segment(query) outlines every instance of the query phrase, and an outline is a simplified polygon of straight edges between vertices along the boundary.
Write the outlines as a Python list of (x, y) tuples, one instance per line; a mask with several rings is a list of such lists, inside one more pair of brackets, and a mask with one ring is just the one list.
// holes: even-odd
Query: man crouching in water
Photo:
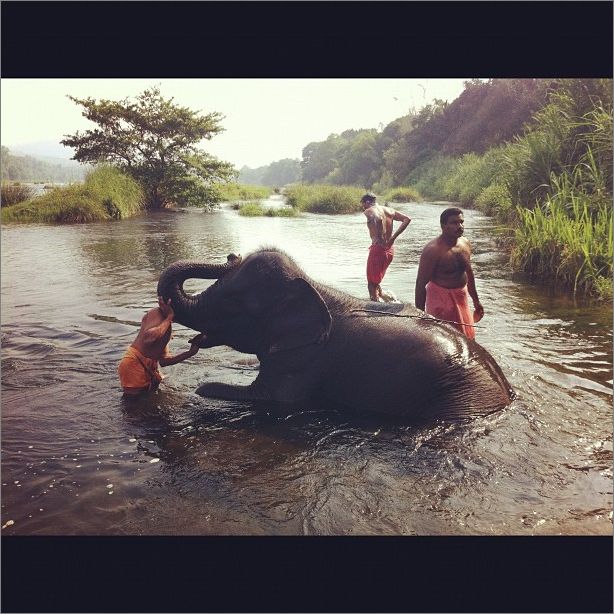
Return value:
[[(483, 317), (485, 311), (478, 298), (473, 271), (470, 263), (471, 249), (469, 242), (462, 236), (464, 232), (464, 216), (459, 208), (448, 208), (441, 213), (440, 222), (442, 233), (426, 245), (421, 253), (415, 288), (415, 306), (433, 317), (455, 322), (454, 326), (469, 338), (475, 338), (475, 330), (472, 325)], [(475, 310), (471, 312), (468, 302), (468, 295), (472, 298)]]
[[(385, 302), (386, 297), (382, 293), (381, 282), (394, 255), (394, 241), (407, 227), (411, 220), (408, 216), (404, 215), (389, 207), (377, 204), (375, 194), (367, 193), (360, 199), (366, 219), (372, 243), (369, 249), (369, 254), (367, 262), (367, 276), (369, 296), (372, 301)], [(400, 221), (401, 225), (393, 235), (392, 231), (394, 221)]]
[(199, 350), (199, 344), (203, 338), (203, 334), (198, 335), (190, 341), (191, 345), (190, 349), (174, 356), (170, 354), (168, 345), (172, 335), (172, 323), (174, 316), (170, 298), (166, 303), (162, 297), (158, 297), (158, 307), (150, 310), (144, 315), (138, 335), (134, 341), (129, 347), (119, 365), (118, 370), (121, 385), (123, 389), (125, 398), (134, 398), (145, 392), (155, 391), (163, 377), (159, 370), (158, 366), (169, 366), (183, 361), (195, 355)]

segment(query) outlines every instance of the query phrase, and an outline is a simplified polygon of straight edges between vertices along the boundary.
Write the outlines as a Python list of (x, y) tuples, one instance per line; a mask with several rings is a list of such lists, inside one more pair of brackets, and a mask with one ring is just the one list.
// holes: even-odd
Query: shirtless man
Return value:
[[(441, 235), (427, 244), (421, 254), (415, 288), (415, 306), (434, 317), (460, 323), (453, 325), (470, 338), (475, 338), (475, 329), (472, 325), (483, 317), (485, 311), (479, 300), (475, 285), (475, 280), (470, 261), (471, 249), (469, 242), (462, 236), (464, 232), (464, 216), (459, 208), (448, 208), (440, 215)], [(468, 301), (468, 295), (472, 298), (475, 311), (471, 313)]]
[(204, 336), (200, 334), (192, 339), (190, 349), (174, 356), (170, 354), (168, 345), (172, 335), (172, 322), (175, 315), (171, 305), (171, 298), (165, 303), (162, 297), (158, 297), (158, 307), (150, 310), (143, 316), (141, 326), (137, 337), (127, 350), (118, 367), (119, 376), (125, 397), (134, 397), (144, 392), (156, 390), (163, 377), (160, 372), (158, 366), (167, 366), (179, 363), (194, 355), (199, 351), (200, 343)]
[[(375, 194), (367, 193), (360, 199), (366, 219), (372, 243), (369, 249), (369, 254), (367, 264), (367, 276), (369, 296), (372, 301), (385, 302), (385, 298), (382, 294), (381, 283), (388, 267), (394, 256), (393, 244), (396, 239), (407, 227), (411, 220), (408, 216), (400, 213), (389, 207), (377, 204)], [(393, 221), (400, 221), (401, 225), (393, 235)]]

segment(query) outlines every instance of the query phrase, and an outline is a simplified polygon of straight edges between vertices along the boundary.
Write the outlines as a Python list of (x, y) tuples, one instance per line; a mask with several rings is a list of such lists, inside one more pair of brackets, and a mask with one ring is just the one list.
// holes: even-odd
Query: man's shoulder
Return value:
[(428, 242), (423, 249), (423, 252), (427, 252), (432, 253), (437, 252), (441, 250), (441, 242), (439, 237), (436, 237)]
[(469, 241), (464, 237), (459, 237), (458, 241), (457, 242), (457, 246), (461, 251), (466, 252), (470, 254), (471, 252), (471, 245)]
[(379, 205), (384, 213), (389, 216), (394, 216), (397, 212), (396, 210), (388, 205)]

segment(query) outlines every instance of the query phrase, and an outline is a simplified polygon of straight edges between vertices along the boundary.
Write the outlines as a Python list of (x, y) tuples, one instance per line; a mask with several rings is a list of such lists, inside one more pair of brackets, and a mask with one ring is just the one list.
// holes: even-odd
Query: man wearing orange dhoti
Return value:
[[(454, 326), (469, 338), (475, 338), (475, 329), (473, 325), (483, 317), (485, 311), (479, 300), (470, 260), (471, 254), (471, 247), (468, 241), (462, 236), (464, 232), (464, 216), (459, 208), (448, 208), (440, 215), (441, 235), (427, 244), (421, 254), (415, 289), (415, 306), (436, 318), (455, 322)], [(470, 295), (475, 309), (472, 314), (468, 301)]]

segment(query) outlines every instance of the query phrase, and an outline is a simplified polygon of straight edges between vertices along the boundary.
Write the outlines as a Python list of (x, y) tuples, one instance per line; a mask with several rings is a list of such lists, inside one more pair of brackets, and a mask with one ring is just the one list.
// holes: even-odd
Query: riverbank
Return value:
[(54, 188), (41, 195), (30, 198), (24, 202), (10, 206), (2, 207), (1, 216), (2, 223), (53, 223), (57, 224), (74, 223), (83, 223), (110, 220), (125, 219), (143, 211), (144, 195), (138, 183), (113, 167), (101, 166), (87, 175), (83, 183)]

